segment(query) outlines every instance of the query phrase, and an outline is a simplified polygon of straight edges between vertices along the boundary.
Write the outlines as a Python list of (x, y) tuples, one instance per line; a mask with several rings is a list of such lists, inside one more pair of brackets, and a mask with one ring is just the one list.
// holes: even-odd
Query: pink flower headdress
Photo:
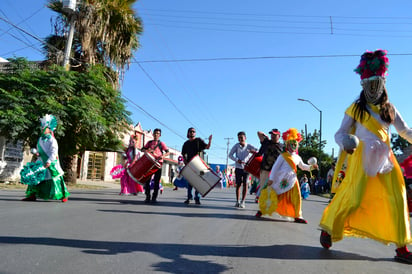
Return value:
[(376, 78), (380, 77), (384, 78), (387, 74), (388, 67), (389, 65), (389, 61), (387, 57), (387, 51), (379, 49), (373, 52), (371, 51), (366, 51), (361, 57), (360, 63), (354, 71), (359, 74), (360, 74), (361, 80), (368, 79), (372, 77)]

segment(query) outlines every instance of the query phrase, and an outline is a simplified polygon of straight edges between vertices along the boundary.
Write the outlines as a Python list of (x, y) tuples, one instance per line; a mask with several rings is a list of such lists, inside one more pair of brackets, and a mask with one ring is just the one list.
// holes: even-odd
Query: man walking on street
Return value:
[[(209, 139), (208, 144), (207, 144), (200, 138), (196, 138), (196, 130), (192, 127), (188, 129), (187, 136), (188, 140), (183, 144), (182, 150), (182, 154), (184, 161), (186, 165), (193, 157), (197, 155), (205, 149), (209, 149), (211, 144), (212, 139), (212, 135), (210, 135), (208, 139)], [(184, 202), (185, 204), (189, 204), (191, 199), (193, 198), (192, 191), (192, 186), (189, 182), (188, 187), (187, 198)], [(195, 191), (195, 202), (196, 204), (200, 204), (200, 194), (196, 189)]]
[[(236, 191), (236, 202), (235, 207), (245, 208), (245, 201), (247, 190), (247, 181), (250, 174), (244, 170), (245, 163), (250, 153), (257, 151), (255, 147), (251, 145), (246, 143), (246, 133), (242, 131), (237, 134), (239, 143), (235, 144), (232, 148), (229, 154), (229, 158), (235, 162), (235, 169)], [(242, 193), (242, 198), (240, 202), (240, 188), (243, 184)]]
[[(157, 161), (161, 164), (163, 163), (163, 159), (170, 154), (168, 148), (164, 143), (160, 141), (161, 131), (158, 127), (153, 132), (154, 139), (146, 143), (146, 144), (142, 149), (143, 152), (147, 152), (152, 154)], [(145, 183), (144, 187), (146, 196), (145, 203), (150, 203), (148, 202), (156, 203), (159, 190), (160, 181), (162, 172), (161, 167), (154, 175), (154, 188), (151, 200), (150, 197), (150, 179)]]

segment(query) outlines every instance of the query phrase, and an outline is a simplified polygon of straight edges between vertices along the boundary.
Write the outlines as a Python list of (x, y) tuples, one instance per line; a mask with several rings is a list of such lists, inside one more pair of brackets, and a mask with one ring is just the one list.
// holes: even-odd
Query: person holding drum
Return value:
[[(126, 170), (129, 166), (133, 166), (140, 156), (140, 152), (138, 151), (137, 146), (138, 139), (136, 135), (131, 135), (129, 140), (129, 144), (124, 155), (124, 159), (123, 166)], [(143, 192), (143, 187), (135, 182), (130, 176), (128, 172), (124, 172), (123, 176), (120, 178), (120, 182), (121, 188), (119, 195), (136, 195), (140, 192)]]
[[(182, 154), (185, 165), (195, 156), (200, 154), (204, 150), (210, 148), (212, 139), (212, 135), (209, 136), (207, 145), (201, 138), (196, 138), (196, 130), (192, 127), (187, 130), (187, 136), (188, 140), (183, 144), (182, 150)], [(189, 204), (191, 199), (193, 199), (192, 190), (193, 186), (189, 183), (188, 185), (187, 198), (184, 202), (185, 204)], [(200, 205), (200, 193), (195, 189), (195, 203)]]
[(60, 165), (58, 154), (58, 144), (53, 133), (57, 126), (57, 119), (52, 115), (47, 114), (42, 118), (40, 119), (42, 132), (37, 145), (37, 150), (39, 155), (37, 162), (43, 165), (46, 169), (45, 176), (38, 185), (28, 185), (26, 192), (26, 198), (22, 199), (24, 201), (36, 201), (37, 198), (46, 199), (60, 200), (63, 202), (67, 202), (70, 194), (67, 189), (66, 185), (63, 178), (64, 173)]
[[(169, 155), (170, 153), (168, 148), (164, 142), (160, 141), (161, 133), (161, 129), (157, 128), (152, 132), (154, 139), (146, 143), (146, 144), (142, 149), (142, 151), (152, 154), (156, 160), (161, 164), (163, 163), (163, 159)], [(144, 184), (145, 194), (146, 196), (145, 203), (150, 203), (148, 202), (156, 203), (159, 190), (160, 186), (160, 182), (162, 170), (160, 167), (154, 174), (154, 184), (152, 197), (150, 197), (150, 179)]]
[(260, 131), (257, 134), (261, 143), (261, 146), (257, 154), (263, 155), (260, 172), (259, 183), (258, 189), (256, 195), (256, 202), (258, 202), (260, 192), (266, 182), (267, 182), (271, 168), (281, 152), (283, 151), (283, 146), (280, 142), (280, 133), (278, 129), (273, 129), (269, 132), (270, 136), (270, 140), (266, 134)]
[[(234, 145), (231, 150), (229, 154), (229, 158), (235, 162), (235, 169), (236, 191), (236, 203), (234, 207), (245, 208), (245, 200), (247, 192), (247, 181), (250, 174), (244, 170), (245, 163), (250, 153), (256, 152), (257, 150), (253, 145), (246, 143), (246, 133), (242, 131), (237, 134), (239, 142)], [(242, 193), (242, 198), (240, 202), (240, 188), (243, 184)]]

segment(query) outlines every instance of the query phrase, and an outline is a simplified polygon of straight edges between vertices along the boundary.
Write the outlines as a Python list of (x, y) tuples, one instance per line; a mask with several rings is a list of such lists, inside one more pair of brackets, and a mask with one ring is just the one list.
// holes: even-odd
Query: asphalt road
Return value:
[(202, 205), (184, 205), (186, 189), (176, 191), (166, 188), (164, 193), (160, 195), (158, 204), (144, 204), (144, 195), (134, 196), (118, 196), (118, 189), (86, 190), (73, 190), (68, 202), (50, 201), (22, 202), (24, 190), (0, 190), (0, 273), (133, 273), (312, 273), (411, 273), (412, 265), (398, 263), (393, 260), (395, 246), (384, 245), (367, 239), (347, 238), (337, 243), (328, 251), (320, 247), (318, 223), (328, 200), (314, 195), (303, 202), (303, 213), (309, 224), (298, 224), (276, 217), (258, 219), (254, 217), (257, 206), (249, 194), (245, 209), (234, 208), (235, 200), (234, 189), (214, 189), (202, 201)]

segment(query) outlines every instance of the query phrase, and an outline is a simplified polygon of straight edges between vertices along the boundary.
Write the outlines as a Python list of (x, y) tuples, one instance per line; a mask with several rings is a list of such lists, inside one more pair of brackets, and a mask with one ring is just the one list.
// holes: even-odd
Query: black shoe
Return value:
[(189, 204), (190, 202), (190, 200), (188, 199), (184, 201), (185, 204)]
[(195, 204), (200, 205), (200, 203), (201, 205), (200, 200), (195, 200)]
[(144, 201), (144, 203), (150, 203), (150, 198), (146, 198)]
[(412, 264), (412, 252), (407, 252), (402, 254), (396, 250), (396, 256), (394, 257), (395, 261), (401, 262), (403, 263)]
[(157, 200), (156, 199), (152, 199), (151, 202), (152, 203), (157, 203)]
[(330, 234), (329, 235), (326, 231), (322, 230), (321, 233), (320, 238), (320, 242), (323, 248), (328, 249), (332, 246), (332, 242)]

